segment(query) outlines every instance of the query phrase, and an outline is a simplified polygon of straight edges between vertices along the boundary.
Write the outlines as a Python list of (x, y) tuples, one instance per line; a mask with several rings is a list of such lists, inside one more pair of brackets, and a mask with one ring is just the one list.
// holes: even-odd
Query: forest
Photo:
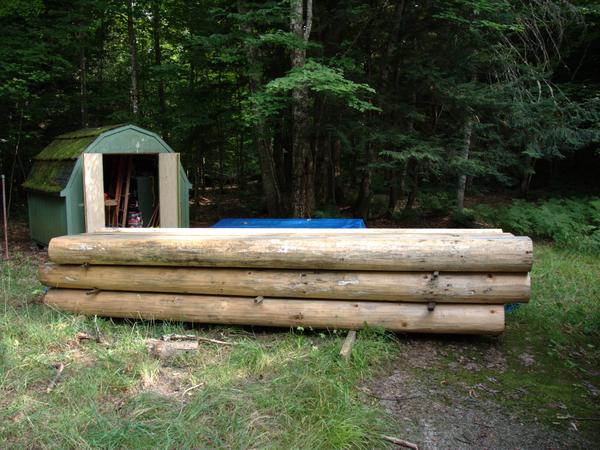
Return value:
[(310, 217), (349, 215), (357, 217), (413, 217), (415, 210), (442, 210), (460, 223), (472, 218), (469, 200), (496, 196), (534, 200), (558, 196), (588, 196), (597, 193), (600, 129), (600, 6), (594, 1), (569, 2), (552, 0), (510, 1), (466, 0), (412, 2), (381, 0), (339, 2), (303, 0), (280, 1), (156, 0), (3, 0), (0, 7), (0, 109), (0, 172), (6, 174), (11, 208), (23, 203), (23, 184), (36, 154), (56, 135), (81, 128), (131, 122), (159, 133), (180, 155), (193, 186), (190, 198), (197, 200), (207, 190), (252, 194), (255, 215)]

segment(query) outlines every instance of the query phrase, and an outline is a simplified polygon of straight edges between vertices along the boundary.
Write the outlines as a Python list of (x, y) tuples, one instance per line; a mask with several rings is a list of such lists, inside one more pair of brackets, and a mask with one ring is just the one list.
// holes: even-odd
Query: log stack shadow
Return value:
[(114, 317), (171, 320), (206, 323), (269, 326), (359, 329), (366, 325), (402, 332), (496, 334), (504, 330), (504, 304), (527, 302), (530, 294), (530, 271), (533, 259), (531, 240), (497, 230), (367, 229), (358, 230), (222, 229), (108, 229), (93, 233), (55, 238), (49, 244), (50, 263), (40, 267), (40, 281), (51, 288), (45, 296), (45, 303), (65, 311)]

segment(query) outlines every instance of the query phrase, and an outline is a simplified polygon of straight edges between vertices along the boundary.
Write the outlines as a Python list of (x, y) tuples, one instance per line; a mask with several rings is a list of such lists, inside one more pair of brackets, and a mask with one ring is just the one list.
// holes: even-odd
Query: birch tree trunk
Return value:
[[(464, 129), (463, 142), (463, 146), (462, 150), (460, 154), (460, 158), (464, 161), (468, 161), (470, 152), (472, 134), (473, 126), (473, 117), (468, 117), (465, 123)], [(463, 212), (464, 208), (464, 199), (467, 177), (467, 175), (463, 173), (464, 174), (459, 175), (458, 181), (457, 198), (457, 208), (459, 212)]]
[(131, 78), (130, 95), (132, 112), (135, 118), (139, 118), (139, 98), (138, 75), (138, 64), (137, 59), (136, 38), (133, 15), (133, 0), (128, 0), (127, 7), (127, 19), (128, 39), (130, 54), (130, 72)]
[[(310, 103), (308, 86), (297, 86), (292, 93), (292, 179), (292, 214), (296, 217), (310, 217), (314, 206), (314, 174), (315, 170), (314, 157), (312, 153), (310, 132), (311, 128), (309, 109)], [(312, 25), (312, 0), (291, 0), (290, 27), (293, 34), (305, 44), (309, 41)], [(306, 48), (304, 44), (299, 48), (293, 48), (291, 56), (291, 68), (295, 69), (303, 67), (306, 61)]]

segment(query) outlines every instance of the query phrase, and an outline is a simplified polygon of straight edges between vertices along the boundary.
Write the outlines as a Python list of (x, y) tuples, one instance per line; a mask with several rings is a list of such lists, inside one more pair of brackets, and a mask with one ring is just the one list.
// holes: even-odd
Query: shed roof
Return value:
[(28, 177), (22, 186), (27, 189), (40, 191), (52, 194), (58, 194), (64, 189), (68, 182), (75, 165), (75, 160), (38, 160), (35, 161)]
[(93, 143), (100, 134), (123, 126), (122, 124), (99, 127), (82, 129), (57, 136), (57, 137), (34, 158), (39, 161), (45, 160), (46, 161), (53, 160), (55, 161), (76, 159), (87, 147)]

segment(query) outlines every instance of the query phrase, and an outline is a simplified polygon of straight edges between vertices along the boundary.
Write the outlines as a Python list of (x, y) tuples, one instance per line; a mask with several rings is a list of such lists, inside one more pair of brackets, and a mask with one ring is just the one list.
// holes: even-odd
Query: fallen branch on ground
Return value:
[(185, 397), (186, 394), (195, 389), (203, 386), (204, 384), (204, 382), (202, 382), (188, 388), (183, 391), (182, 396), (183, 397)]
[(63, 363), (59, 363), (59, 364), (54, 366), (56, 370), (56, 373), (54, 377), (49, 384), (46, 390), (46, 393), (50, 393), (52, 391), (59, 380), (63, 372), (64, 368), (65, 367)]
[(589, 421), (600, 421), (600, 417), (585, 417), (567, 416), (556, 416), (556, 419), (561, 420), (570, 420)]
[(234, 343), (219, 340), (215, 339), (209, 338), (193, 335), (184, 335), (172, 334), (170, 335), (163, 335), (161, 339), (164, 341), (193, 341), (193, 340), (212, 343), (222, 345), (234, 345)]
[(385, 436), (385, 434), (382, 438), (387, 441), (402, 447), (409, 448), (415, 450), (419, 450), (419, 446), (415, 444), (401, 439), (390, 436)]

